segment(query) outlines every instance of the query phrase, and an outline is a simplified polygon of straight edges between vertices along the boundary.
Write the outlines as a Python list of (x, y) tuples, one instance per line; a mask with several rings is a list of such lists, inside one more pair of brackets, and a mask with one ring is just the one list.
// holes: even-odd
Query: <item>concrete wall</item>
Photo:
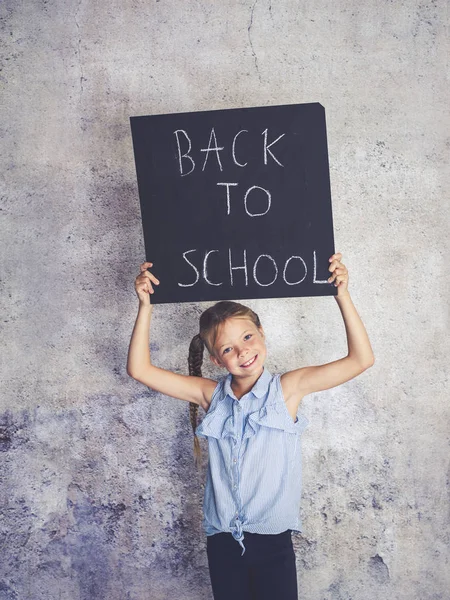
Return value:
[[(350, 292), (371, 336), (377, 364), (357, 379), (335, 389), (305, 398), (302, 410), (311, 422), (303, 438), (304, 460), (303, 535), (295, 535), (301, 600), (449, 600), (449, 475), (448, 330), (448, 227), (449, 215), (447, 38), (448, 4), (434, 0), (312, 2), (139, 0), (116, 1), (2, 0), (1, 10), (1, 221), (1, 300), (2, 374), (0, 442), (1, 499), (0, 600), (160, 600), (181, 595), (188, 600), (211, 599), (201, 518), (202, 475), (194, 473), (187, 404), (157, 395), (126, 376), (126, 349), (137, 309), (132, 283), (145, 253), (128, 116), (319, 101), (326, 107), (336, 241), (350, 272)], [(275, 372), (336, 359), (346, 352), (344, 328), (333, 298), (253, 301), (269, 336), (269, 369)], [(155, 309), (152, 344), (154, 363), (185, 374), (188, 343), (197, 329), (197, 316), (206, 305), (161, 305)]]

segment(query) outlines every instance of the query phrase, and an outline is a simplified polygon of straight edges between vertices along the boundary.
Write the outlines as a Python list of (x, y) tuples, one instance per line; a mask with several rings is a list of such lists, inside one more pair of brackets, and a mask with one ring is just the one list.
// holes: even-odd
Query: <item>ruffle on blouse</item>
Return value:
[[(294, 423), (288, 411), (283, 399), (281, 398), (270, 401), (258, 410), (248, 415), (243, 434), (243, 440), (253, 436), (257, 433), (259, 426), (279, 429), (288, 433), (299, 434), (305, 429), (309, 422), (303, 415), (299, 415)], [(197, 427), (196, 431), (197, 435), (219, 439), (224, 439), (228, 437), (235, 438), (234, 415), (230, 415), (226, 412), (224, 403), (220, 403), (211, 411), (206, 414), (201, 424)]]
[(218, 439), (223, 439), (227, 437), (235, 437), (234, 428), (234, 419), (233, 415), (228, 415), (221, 410), (222, 406), (216, 408), (207, 412), (201, 424), (197, 427), (196, 432), (197, 436), (210, 437)]
[(243, 439), (251, 437), (257, 433), (260, 426), (279, 429), (288, 433), (299, 434), (306, 428), (308, 421), (303, 415), (298, 416), (295, 422), (292, 419), (283, 400), (273, 401), (263, 407), (254, 413), (249, 414), (247, 422), (244, 430)]

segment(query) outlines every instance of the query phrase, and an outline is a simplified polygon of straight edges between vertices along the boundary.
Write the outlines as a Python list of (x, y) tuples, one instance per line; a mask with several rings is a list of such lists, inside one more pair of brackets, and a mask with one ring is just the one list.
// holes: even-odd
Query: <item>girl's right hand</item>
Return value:
[(159, 285), (159, 281), (152, 273), (147, 270), (148, 267), (152, 267), (153, 263), (149, 262), (145, 262), (140, 265), (140, 273), (137, 277), (135, 281), (135, 290), (141, 304), (150, 305), (150, 294), (154, 293), (154, 291), (152, 283)]

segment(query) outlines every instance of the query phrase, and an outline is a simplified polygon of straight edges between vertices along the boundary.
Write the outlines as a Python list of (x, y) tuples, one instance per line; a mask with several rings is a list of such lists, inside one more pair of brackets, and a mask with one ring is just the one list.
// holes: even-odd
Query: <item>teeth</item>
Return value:
[(256, 356), (254, 357), (242, 365), (242, 366), (246, 367), (244, 366), (249, 366), (256, 358)]

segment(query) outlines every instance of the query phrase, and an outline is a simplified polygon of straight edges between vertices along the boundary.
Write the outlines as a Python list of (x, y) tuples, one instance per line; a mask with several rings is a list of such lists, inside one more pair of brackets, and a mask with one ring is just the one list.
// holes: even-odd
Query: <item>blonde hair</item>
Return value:
[[(260, 320), (257, 314), (253, 310), (246, 306), (236, 302), (230, 301), (221, 301), (204, 311), (201, 315), (199, 321), (200, 331), (192, 340), (189, 349), (188, 363), (190, 375), (201, 377), (202, 373), (201, 369), (203, 361), (204, 350), (205, 346), (210, 354), (214, 354), (214, 345), (216, 341), (220, 325), (224, 323), (228, 319), (236, 317), (249, 319), (256, 327), (261, 328)], [(190, 419), (194, 435), (194, 455), (195, 463), (198, 467), (201, 457), (201, 451), (198, 438), (195, 433), (198, 421), (198, 405), (194, 403), (190, 403), (189, 409)]]

